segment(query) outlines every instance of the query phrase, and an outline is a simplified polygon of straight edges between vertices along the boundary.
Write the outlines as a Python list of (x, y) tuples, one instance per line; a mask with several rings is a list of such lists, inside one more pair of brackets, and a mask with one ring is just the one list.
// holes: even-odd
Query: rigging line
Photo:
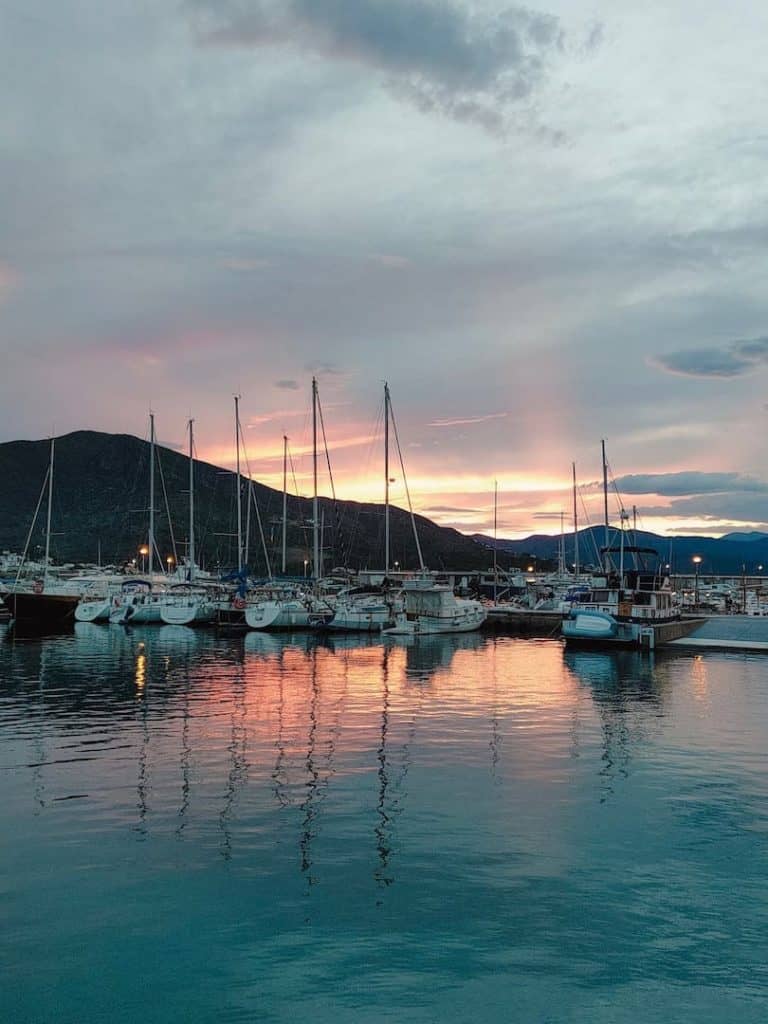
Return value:
[[(307, 557), (309, 560), (310, 552), (309, 535), (306, 520), (302, 512), (302, 502), (298, 503), (299, 524), (304, 537), (304, 546)], [(293, 456), (289, 444), (288, 449), (288, 454), (295, 495), (300, 498)]]
[[(159, 449), (156, 449), (156, 456), (164, 499), (166, 512), (168, 519), (169, 528), (174, 564), (178, 565), (177, 549), (167, 492), (165, 480)], [(155, 538), (155, 546), (161, 566), (165, 565), (158, 549), (157, 541)]]
[[(331, 489), (336, 530), (333, 547), (334, 556), (341, 555), (340, 563), (346, 565), (348, 561), (348, 554), (345, 543), (343, 518), (340, 514), (332, 471), (322, 409), (321, 401), (318, 393), (317, 398), (317, 404), (322, 435)], [(336, 546), (338, 540), (338, 551)]]
[[(377, 415), (373, 431), (373, 435), (367, 447), (367, 453), (362, 475), (366, 479), (369, 475), (374, 454), (380, 440), (380, 434), (383, 424), (384, 399), (382, 398), (378, 404)], [(350, 532), (349, 547), (350, 559), (358, 537), (361, 525), (361, 517), (363, 513), (363, 502), (356, 502), (352, 525)], [(381, 531), (381, 522), (379, 522), (379, 535)], [(377, 539), (377, 546), (380, 541), (380, 535)]]
[(410, 494), (410, 490), (408, 485), (395, 417), (392, 404), (390, 397), (389, 410), (393, 427), (403, 479), (412, 525), (420, 566), (420, 570), (424, 571), (425, 567), (414, 514)]
[(577, 491), (581, 502), (584, 519), (588, 528), (590, 540), (595, 553), (597, 564), (601, 564), (601, 556), (597, 542), (595, 537), (595, 533), (591, 523), (581, 487), (577, 485)]
[(23, 552), (21, 561), (17, 571), (14, 586), (14, 591), (16, 588), (27, 557), (29, 547), (45, 492), (47, 487), (50, 475), (50, 463), (47, 468), (46, 473), (31, 525), (28, 533)]
[(248, 478), (249, 501), (253, 501), (255, 511), (266, 565), (267, 575), (270, 579), (272, 574), (268, 551), (259, 506), (254, 494), (252, 477), (250, 464), (244, 437), (243, 436), (241, 424), (238, 419), (238, 429), (240, 433), (240, 440), (242, 444)]
[(336, 495), (327, 440), (321, 402), (318, 394), (317, 399), (318, 409), (325, 454), (333, 500), (336, 501)]

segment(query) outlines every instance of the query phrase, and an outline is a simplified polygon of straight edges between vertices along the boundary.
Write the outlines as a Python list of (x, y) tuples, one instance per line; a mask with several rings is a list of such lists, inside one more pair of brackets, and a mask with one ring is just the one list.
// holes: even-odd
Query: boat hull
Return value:
[(445, 634), (471, 632), (481, 628), (486, 618), (486, 609), (479, 608), (449, 616), (416, 615), (412, 617), (398, 617), (393, 627), (382, 629), (382, 636), (405, 636)]
[(75, 620), (79, 622), (106, 622), (109, 620), (112, 607), (110, 599), (102, 599), (98, 600), (82, 600), (77, 604), (74, 614)]
[(369, 608), (337, 608), (332, 618), (324, 622), (321, 628), (334, 632), (351, 632), (378, 633), (387, 627), (393, 625), (393, 614), (387, 606), (377, 606)]
[(206, 602), (191, 602), (184, 604), (162, 604), (160, 612), (162, 622), (169, 625), (191, 625), (212, 622), (216, 615), (216, 608), (213, 604)]
[(130, 625), (161, 623), (161, 606), (158, 602), (143, 604), (133, 604), (127, 603), (114, 608), (110, 614), (109, 621), (114, 624)]
[(15, 624), (29, 628), (54, 629), (71, 626), (75, 620), (75, 611), (80, 596), (58, 594), (8, 593), (3, 600)]
[(249, 605), (245, 608), (245, 622), (249, 629), (256, 630), (297, 630), (310, 628), (310, 618), (313, 612), (301, 602), (281, 602), (265, 601)]

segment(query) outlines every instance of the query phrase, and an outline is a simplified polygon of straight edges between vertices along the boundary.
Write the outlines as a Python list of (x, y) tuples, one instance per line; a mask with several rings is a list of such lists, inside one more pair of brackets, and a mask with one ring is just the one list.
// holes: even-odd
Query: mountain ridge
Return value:
[[(96, 562), (99, 551), (103, 561), (119, 565), (135, 557), (147, 538), (150, 443), (133, 435), (81, 430), (55, 438), (55, 452), (52, 555), (59, 561)], [(0, 443), (0, 549), (22, 551), (48, 468), (50, 441), (18, 440)], [(235, 472), (195, 459), (196, 549), (207, 568), (231, 567), (237, 560), (234, 526), (236, 521)], [(321, 497), (318, 504), (325, 521), (324, 567), (381, 568), (383, 561), (383, 504), (354, 502)], [(156, 509), (164, 509), (164, 491), (168, 497), (173, 534), (164, 513), (156, 515), (158, 546), (163, 559), (174, 552), (181, 559), (186, 541), (188, 514), (188, 456), (161, 444), (156, 445), (161, 472), (156, 473)], [(469, 569), (488, 568), (488, 549), (465, 535), (416, 514), (420, 543), (428, 569)], [(311, 498), (288, 495), (288, 574), (303, 575), (311, 555)], [(253, 480), (253, 491), (261, 517), (272, 573), (280, 568), (282, 492)], [(404, 568), (419, 568), (409, 512), (392, 505), (390, 519), (392, 561)], [(262, 550), (259, 527), (254, 514), (251, 526), (251, 569), (264, 574), (268, 568)], [(42, 551), (45, 513), (42, 508), (32, 539), (31, 557), (38, 557)]]

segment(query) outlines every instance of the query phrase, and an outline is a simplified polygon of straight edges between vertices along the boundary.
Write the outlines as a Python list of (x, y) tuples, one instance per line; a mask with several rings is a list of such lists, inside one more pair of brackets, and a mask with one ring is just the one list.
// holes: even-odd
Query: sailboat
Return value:
[(163, 623), (171, 625), (189, 625), (213, 622), (222, 598), (222, 587), (196, 582), (195, 519), (194, 436), (194, 421), (191, 417), (188, 422), (189, 452), (189, 517), (186, 580), (168, 588), (160, 603), (160, 617)]
[(150, 464), (149, 497), (148, 566), (148, 579), (134, 579), (124, 582), (118, 595), (113, 596), (109, 622), (119, 624), (144, 624), (161, 622), (160, 610), (163, 590), (156, 587), (152, 577), (153, 568), (156, 551), (155, 528), (155, 445), (156, 441), (154, 415), (150, 412)]
[(389, 398), (388, 409), (394, 431), (400, 465), (405, 485), (406, 494), (419, 561), (421, 576), (404, 581), (402, 591), (403, 607), (394, 614), (394, 622), (381, 630), (384, 636), (416, 636), (429, 634), (465, 632), (480, 628), (487, 616), (486, 608), (480, 601), (457, 598), (451, 586), (440, 583), (426, 571), (405, 473), (405, 469), (395, 419)]
[[(318, 501), (318, 420), (319, 400), (317, 380), (313, 376), (312, 383), (313, 467), (313, 567), (314, 595), (295, 585), (283, 586), (273, 584), (256, 599), (247, 602), (244, 611), (245, 622), (248, 628), (254, 630), (287, 630), (306, 629), (330, 617), (332, 610), (328, 602), (321, 598), (318, 592), (321, 570)], [(285, 458), (284, 454), (284, 496), (285, 492)], [(285, 552), (285, 537), (283, 537), (283, 552)]]
[(384, 584), (379, 588), (363, 587), (351, 588), (337, 597), (333, 616), (321, 625), (326, 629), (336, 632), (362, 632), (377, 633), (386, 627), (393, 625), (395, 612), (402, 609), (402, 602), (389, 584), (391, 564), (390, 525), (390, 449), (389, 436), (391, 413), (391, 399), (389, 385), (385, 382), (384, 387)]
[[(80, 598), (79, 594), (57, 588), (49, 583), (51, 526), (52, 515), (55, 449), (55, 439), (51, 437), (49, 465), (30, 529), (22, 558), (13, 587), (2, 599), (15, 625), (32, 629), (60, 629), (73, 623), (75, 608)], [(46, 488), (47, 492), (47, 512), (43, 577), (34, 581), (31, 590), (21, 589), (20, 578), (34, 528)]]

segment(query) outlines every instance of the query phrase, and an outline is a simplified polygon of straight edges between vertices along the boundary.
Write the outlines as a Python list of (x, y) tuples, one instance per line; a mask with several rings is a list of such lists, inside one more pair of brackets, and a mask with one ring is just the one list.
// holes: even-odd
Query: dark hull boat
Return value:
[(79, 601), (79, 596), (75, 595), (35, 593), (8, 593), (3, 602), (8, 609), (15, 625), (25, 629), (44, 630), (54, 630), (71, 627), (75, 621), (74, 616), (75, 609)]

